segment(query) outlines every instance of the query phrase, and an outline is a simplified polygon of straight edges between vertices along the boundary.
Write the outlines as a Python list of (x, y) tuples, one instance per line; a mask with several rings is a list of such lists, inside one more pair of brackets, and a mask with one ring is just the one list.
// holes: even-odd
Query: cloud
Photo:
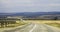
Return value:
[(48, 4), (51, 6), (60, 6), (60, 4)]
[(9, 13), (14, 12), (35, 12), (48, 11), (54, 11), (58, 10), (59, 12), (60, 8), (60, 0), (0, 0), (1, 1), (0, 4), (0, 12), (9, 12), (7, 13), (11, 12)]

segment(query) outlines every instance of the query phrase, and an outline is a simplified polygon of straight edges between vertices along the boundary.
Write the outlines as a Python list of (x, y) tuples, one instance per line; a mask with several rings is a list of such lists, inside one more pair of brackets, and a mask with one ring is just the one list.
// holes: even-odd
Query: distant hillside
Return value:
[(4, 15), (11, 16), (35, 16), (46, 15), (60, 15), (60, 12), (24, 12), (20, 13), (0, 13), (0, 16), (6, 16)]
[(46, 15), (60, 15), (60, 12), (26, 12), (22, 13), (16, 13), (11, 15), (20, 16), (35, 16)]

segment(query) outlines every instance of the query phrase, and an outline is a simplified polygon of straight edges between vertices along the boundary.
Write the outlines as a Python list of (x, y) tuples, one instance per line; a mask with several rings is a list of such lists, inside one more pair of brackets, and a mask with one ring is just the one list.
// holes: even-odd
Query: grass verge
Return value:
[(60, 28), (60, 23), (44, 23), (47, 24), (53, 26)]

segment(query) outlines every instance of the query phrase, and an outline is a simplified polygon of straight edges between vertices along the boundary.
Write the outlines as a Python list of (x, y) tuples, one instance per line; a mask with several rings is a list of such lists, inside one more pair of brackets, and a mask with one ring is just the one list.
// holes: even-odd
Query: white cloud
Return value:
[(26, 11), (30, 12), (31, 10), (31, 12), (35, 11), (33, 12), (38, 11), (51, 11), (60, 10), (60, 0), (0, 0), (1, 1), (0, 4), (0, 11), (9, 12), (28, 12)]
[(60, 6), (60, 4), (48, 4), (51, 6)]

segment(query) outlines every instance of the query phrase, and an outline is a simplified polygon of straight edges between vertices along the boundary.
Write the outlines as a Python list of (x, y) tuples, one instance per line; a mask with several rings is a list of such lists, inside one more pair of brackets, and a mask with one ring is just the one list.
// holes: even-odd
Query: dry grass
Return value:
[(45, 23), (52, 26), (59, 27), (60, 29), (60, 23)]
[(38, 23), (60, 23), (60, 20), (26, 20), (27, 22)]
[(52, 26), (59, 27), (60, 29), (60, 20), (25, 20), (28, 22), (32, 23), (43, 24), (47, 24)]

